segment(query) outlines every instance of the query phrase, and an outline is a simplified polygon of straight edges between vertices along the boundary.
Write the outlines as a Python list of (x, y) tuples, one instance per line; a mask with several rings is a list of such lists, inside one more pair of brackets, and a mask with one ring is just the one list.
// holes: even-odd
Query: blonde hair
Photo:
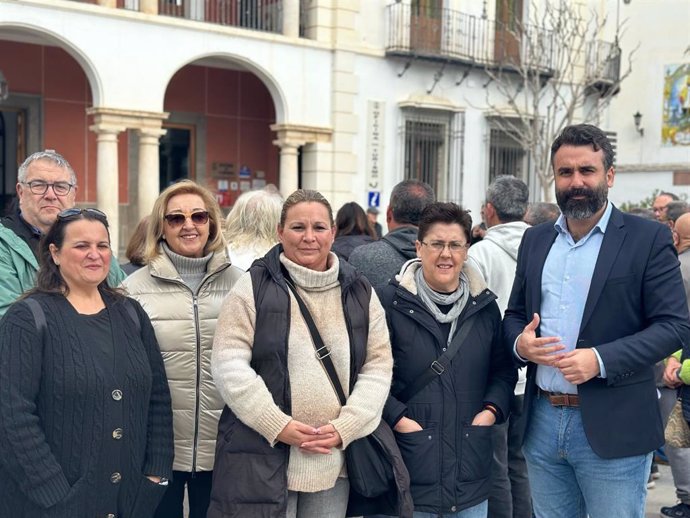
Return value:
[(190, 180), (182, 180), (171, 185), (160, 194), (153, 206), (147, 232), (145, 259), (148, 264), (160, 254), (159, 243), (163, 240), (166, 209), (170, 199), (177, 195), (184, 194), (194, 194), (201, 197), (209, 214), (209, 237), (204, 249), (204, 254), (224, 250), (226, 245), (221, 227), (222, 223), (222, 214), (215, 196), (207, 189)]
[(278, 242), (277, 229), (279, 222), (283, 201), (279, 193), (266, 190), (257, 190), (243, 193), (237, 200), (226, 219), (225, 232), (225, 238), (229, 245), (236, 249), (250, 248), (256, 250), (268, 250)]

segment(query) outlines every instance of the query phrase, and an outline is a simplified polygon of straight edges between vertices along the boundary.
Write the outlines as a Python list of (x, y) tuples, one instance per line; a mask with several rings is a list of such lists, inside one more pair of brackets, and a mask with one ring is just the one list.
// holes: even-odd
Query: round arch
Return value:
[(245, 57), (234, 54), (219, 52), (213, 52), (211, 53), (201, 54), (187, 60), (176, 68), (166, 79), (164, 83), (164, 95), (174, 75), (183, 68), (189, 65), (193, 65), (208, 59), (219, 60), (227, 60), (233, 64), (241, 65), (243, 70), (251, 73), (257, 76), (265, 86), (272, 98), (275, 111), (276, 121), (277, 125), (288, 121), (287, 104), (286, 99), (283, 91), (270, 73), (260, 66)]
[[(99, 106), (101, 102), (103, 89), (101, 79), (93, 63), (87, 55), (70, 41), (63, 36), (47, 29), (39, 26), (26, 23), (6, 22), (0, 21), (0, 39), (7, 39), (20, 42), (40, 45), (51, 44), (55, 44), (71, 56), (80, 66), (84, 72), (89, 82), (91, 89), (91, 93), (94, 106)], [(6, 38), (3, 38), (4, 33), (8, 33)], [(12, 36), (18, 36), (15, 40)]]

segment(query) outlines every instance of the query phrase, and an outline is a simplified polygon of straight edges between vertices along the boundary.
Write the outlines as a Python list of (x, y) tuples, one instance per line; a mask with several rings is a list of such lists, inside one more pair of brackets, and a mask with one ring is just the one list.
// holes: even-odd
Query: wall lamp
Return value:
[(641, 126), (642, 114), (638, 111), (633, 115), (635, 127), (638, 132), (640, 136), (644, 136), (644, 128)]
[(7, 81), (1, 70), (0, 71), (0, 101), (2, 101), (6, 100), (9, 96), (9, 86)]

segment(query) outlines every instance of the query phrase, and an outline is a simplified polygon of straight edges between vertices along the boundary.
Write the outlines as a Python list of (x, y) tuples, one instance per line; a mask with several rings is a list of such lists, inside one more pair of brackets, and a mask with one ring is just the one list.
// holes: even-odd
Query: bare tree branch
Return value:
[(531, 24), (519, 21), (511, 27), (501, 27), (507, 36), (501, 44), (510, 38), (519, 45), (519, 55), (512, 55), (506, 50), (505, 62), (497, 66), (487, 65), (484, 70), (489, 82), (485, 88), (487, 105), (493, 113), (491, 124), (530, 154), (534, 176), (539, 180), (543, 199), (551, 200), (553, 178), (550, 168), (550, 144), (565, 126), (580, 122), (597, 123), (600, 115), (620, 89), (620, 85), (631, 73), (633, 59), (639, 45), (627, 53), (625, 71), (621, 62), (623, 53), (619, 46), (619, 36), (623, 31), (625, 22), (614, 27), (615, 41), (607, 42), (601, 39), (610, 22), (607, 16), (599, 16), (594, 10), (581, 13), (576, 3), (550, 0), (532, 4)]

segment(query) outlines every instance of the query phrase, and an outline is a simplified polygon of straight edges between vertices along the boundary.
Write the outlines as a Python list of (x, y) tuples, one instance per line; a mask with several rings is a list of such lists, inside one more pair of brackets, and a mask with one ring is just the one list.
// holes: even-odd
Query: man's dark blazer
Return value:
[[(666, 225), (623, 213), (613, 207), (596, 263), (583, 315), (576, 348), (596, 347), (606, 370), (607, 379), (596, 377), (578, 386), (584, 430), (593, 451), (602, 458), (615, 458), (648, 453), (661, 446), (664, 441), (653, 369), (655, 363), (681, 348), (690, 338), (690, 325), (685, 293), (670, 230)], [(551, 222), (526, 230), (520, 247), (515, 280), (503, 323), (505, 344), (512, 351), (515, 340), (535, 313), (541, 313), (541, 285), (544, 263), (557, 234)], [(526, 426), (529, 421), (531, 403), (536, 392), (536, 364), (528, 362), (525, 404)]]

